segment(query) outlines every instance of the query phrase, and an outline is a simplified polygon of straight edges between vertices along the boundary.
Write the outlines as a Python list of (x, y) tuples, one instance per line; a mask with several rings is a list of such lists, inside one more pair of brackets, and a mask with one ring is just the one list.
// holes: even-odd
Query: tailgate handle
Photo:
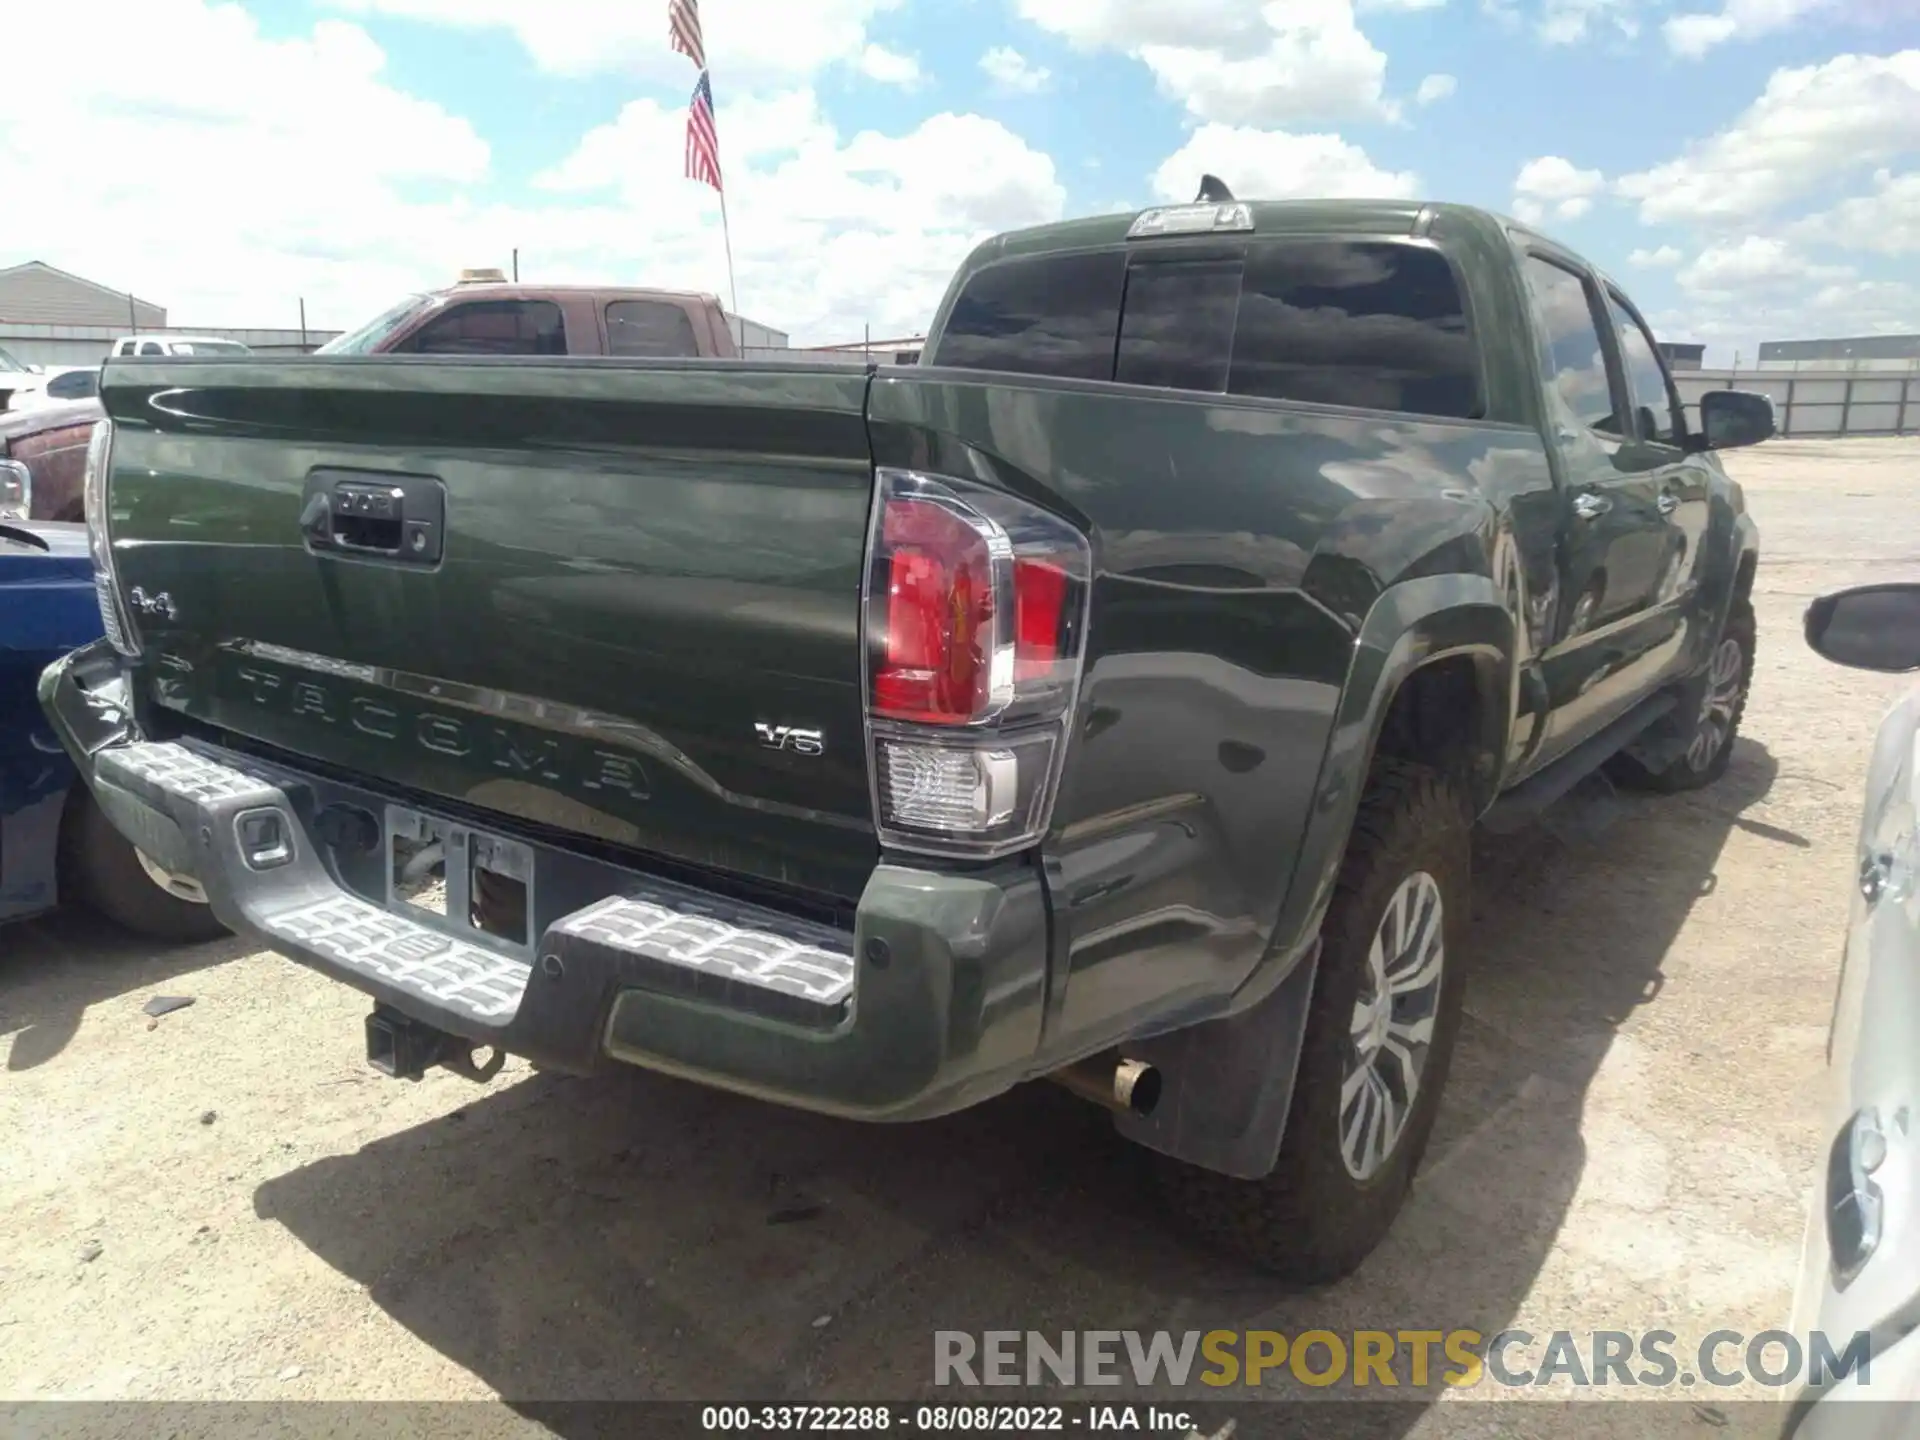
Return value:
[(336, 553), (412, 565), (436, 565), (443, 555), (445, 516), (445, 489), (436, 477), (316, 468), (308, 477), (299, 524), (308, 550), (317, 554)]

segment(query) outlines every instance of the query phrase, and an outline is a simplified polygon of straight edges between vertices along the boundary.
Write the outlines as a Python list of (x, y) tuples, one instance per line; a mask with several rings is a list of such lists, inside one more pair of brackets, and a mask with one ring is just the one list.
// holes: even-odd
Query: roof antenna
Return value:
[(1196, 203), (1204, 202), (1217, 204), (1232, 202), (1235, 198), (1225, 183), (1212, 174), (1203, 174)]

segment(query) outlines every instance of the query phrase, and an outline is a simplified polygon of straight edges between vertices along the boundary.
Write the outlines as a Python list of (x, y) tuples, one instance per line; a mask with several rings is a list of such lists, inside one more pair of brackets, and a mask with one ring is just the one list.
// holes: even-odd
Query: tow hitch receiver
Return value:
[[(438, 1065), (477, 1083), (489, 1082), (502, 1068), (505, 1054), (496, 1047), (477, 1047), (470, 1041), (430, 1026), (378, 1003), (365, 1022), (367, 1057), (372, 1067), (393, 1078), (420, 1081), (427, 1070)], [(475, 1063), (475, 1050), (486, 1048), (489, 1056), (484, 1064)]]

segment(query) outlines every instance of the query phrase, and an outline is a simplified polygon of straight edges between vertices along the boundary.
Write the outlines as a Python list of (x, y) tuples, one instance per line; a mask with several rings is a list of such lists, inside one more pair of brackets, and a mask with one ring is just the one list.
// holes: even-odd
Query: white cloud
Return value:
[(1856, 277), (1851, 267), (1814, 264), (1784, 241), (1774, 237), (1749, 236), (1739, 241), (1711, 246), (1679, 269), (1675, 278), (1682, 287), (1696, 294), (1751, 297), (1761, 293), (1788, 295), (1805, 293), (1812, 285), (1845, 282)]
[(1046, 88), (1052, 73), (1047, 68), (1034, 64), (1010, 46), (996, 46), (983, 53), (979, 60), (980, 67), (995, 83), (1009, 90), (1025, 93), (1034, 93)]
[(1785, 337), (1908, 332), (1920, 328), (1920, 288), (1909, 282), (1862, 277), (1852, 266), (1819, 263), (1778, 237), (1752, 237), (1709, 247), (1675, 273), (1682, 303), (1650, 318), (1661, 335), (1682, 335), (1752, 357), (1758, 341)]
[(1920, 49), (1885, 56), (1841, 55), (1822, 64), (1773, 71), (1761, 96), (1726, 129), (1687, 148), (1679, 157), (1617, 181), (1618, 192), (1639, 202), (1640, 219), (1648, 223), (1682, 222), (1720, 228), (1740, 228), (1859, 170), (1882, 164), (1914, 148), (1914, 136), (1920, 136)]
[[(127, 0), (87, 27), (87, 65), (13, 65), (6, 72), (7, 105), (0, 111), (0, 168), (11, 196), (57, 196), (57, 203), (10, 205), (0, 240), (12, 261), (34, 258), (167, 304), (175, 321), (295, 326), (302, 296), (316, 326), (358, 317), (425, 276), (450, 279), (462, 264), (495, 263), (495, 252), (479, 253), (479, 209), (460, 200), (463, 188), (488, 176), (490, 149), (466, 120), (396, 88), (385, 75), (385, 53), (355, 24), (327, 19), (295, 38), (269, 39), (241, 7), (190, 0)], [(27, 6), (7, 15), (6, 44), (12, 53), (52, 55), (72, 50), (72, 18), (57, 7)]]
[[(976, 115), (936, 114), (907, 135), (837, 135), (810, 92), (800, 91), (739, 102), (723, 120), (721, 142), (742, 311), (812, 339), (844, 338), (869, 321), (877, 332), (923, 329), (954, 268), (972, 246), (991, 233), (1059, 218), (1065, 198), (1052, 161), (996, 122)], [(599, 197), (598, 208), (557, 214), (551, 227), (560, 249), (549, 261), (585, 278), (604, 273), (612, 254), (644, 255), (648, 283), (719, 290), (725, 279), (717, 205), (711, 192), (681, 179), (681, 116), (647, 99), (630, 103), (615, 122), (589, 133), (571, 155), (538, 182), (552, 189)], [(576, 238), (565, 231), (573, 214), (595, 216), (597, 225)], [(664, 193), (682, 203), (660, 205)]]
[(863, 74), (879, 83), (914, 89), (924, 78), (917, 58), (877, 44), (868, 44), (856, 64)]
[(1417, 103), (1424, 106), (1452, 96), (1457, 91), (1457, 81), (1453, 75), (1442, 73), (1435, 73), (1427, 76), (1422, 80), (1416, 92), (1415, 98)]
[[(665, 0), (391, 0), (323, 0), (336, 9), (357, 14), (401, 17), (467, 30), (499, 29), (510, 32), (543, 70), (562, 75), (617, 74), (677, 82), (688, 74), (688, 61), (668, 46)], [(716, 84), (732, 92), (762, 83), (793, 83), (839, 61), (861, 66), (869, 44), (868, 27), (875, 14), (897, 7), (901, 0), (727, 0), (701, 10), (703, 33)]]
[(1590, 209), (1595, 196), (1605, 188), (1605, 178), (1599, 170), (1578, 168), (1561, 156), (1544, 156), (1527, 161), (1520, 169), (1514, 183), (1513, 214), (1525, 224), (1538, 224), (1550, 217), (1569, 220), (1578, 218)]
[(1357, 29), (1351, 0), (1273, 0), (1261, 7), (1244, 0), (1016, 0), (1021, 17), (1081, 47), (1117, 50), (1140, 59), (1152, 72), (1161, 90), (1182, 104), (1196, 120), (1264, 127), (1307, 118), (1396, 118), (1397, 106), (1384, 95), (1386, 57)]
[(1920, 252), (1920, 171), (1897, 174), (1884, 169), (1875, 174), (1873, 193), (1847, 198), (1826, 211), (1809, 216), (1791, 227), (1791, 233), (1797, 238), (1838, 247), (1894, 255)]
[(1188, 201), (1196, 194), (1201, 174), (1211, 173), (1223, 179), (1237, 196), (1267, 199), (1303, 198), (1319, 196), (1362, 198), (1411, 198), (1420, 191), (1419, 177), (1410, 172), (1392, 172), (1377, 167), (1362, 148), (1331, 134), (1301, 134), (1208, 124), (1200, 126), (1188, 141), (1159, 166), (1152, 179), (1156, 195), (1165, 200)]
[(1441, 8), (1446, 4), (1446, 0), (1356, 0), (1356, 8), (1362, 12), (1376, 11), (1391, 12), (1413, 12)]
[(1683, 252), (1673, 245), (1664, 245), (1654, 249), (1636, 248), (1628, 255), (1628, 263), (1637, 268), (1659, 269), (1676, 267), (1683, 258)]
[[(541, 175), (529, 204), (490, 201), (490, 149), (465, 120), (397, 87), (379, 46), (355, 24), (331, 18), (292, 38), (270, 39), (241, 7), (204, 0), (121, 0), (90, 32), (86, 66), (14, 67), (0, 114), (0, 167), (11, 193), (59, 196), (59, 203), (10, 207), (0, 239), (0, 264), (36, 258), (167, 305), (172, 324), (295, 326), (302, 297), (314, 329), (354, 326), (410, 290), (443, 286), (466, 265), (505, 265), (518, 246), (523, 278), (727, 290), (717, 196), (683, 176), (684, 112), (677, 102), (634, 101)], [(1065, 198), (1052, 161), (995, 121), (975, 115), (937, 114), (904, 135), (838, 134), (804, 84), (729, 96), (719, 120), (741, 309), (808, 342), (924, 327), (956, 263), (987, 233), (1058, 218)], [(8, 16), (7, 45), (43, 55), (71, 48), (71, 22), (54, 7), (34, 6)]]
[(1570, 45), (1585, 42), (1596, 33), (1613, 32), (1632, 39), (1639, 31), (1635, 0), (1543, 0), (1535, 28), (1541, 40), (1550, 45)]
[(1719, 10), (1676, 14), (1663, 23), (1662, 30), (1670, 50), (1684, 57), (1695, 58), (1732, 39), (1750, 40), (1784, 29), (1816, 11), (1832, 8), (1836, 0), (1725, 0)]

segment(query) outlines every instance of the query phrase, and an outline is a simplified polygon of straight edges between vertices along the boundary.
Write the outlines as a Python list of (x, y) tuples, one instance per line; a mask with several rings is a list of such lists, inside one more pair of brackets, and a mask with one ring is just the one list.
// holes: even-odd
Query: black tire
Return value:
[(141, 864), (131, 843), (115, 829), (88, 792), (79, 790), (70, 803), (62, 827), (60, 872), (62, 891), (131, 932), (150, 938), (180, 944), (208, 942), (230, 933), (207, 905), (178, 898), (160, 887)]
[[(1470, 911), (1470, 806), (1454, 783), (1425, 768), (1382, 761), (1363, 798), (1322, 932), (1322, 948), (1286, 1127), (1275, 1170), (1262, 1180), (1239, 1180), (1171, 1160), (1161, 1161), (1163, 1188), (1174, 1208), (1204, 1237), (1277, 1276), (1305, 1285), (1335, 1281), (1355, 1270), (1386, 1236), (1404, 1201), (1432, 1130), (1462, 1015), (1464, 934)], [(1441, 906), (1438, 929), (1444, 955), (1431, 1013), (1434, 1024), (1411, 1107), (1384, 1163), (1365, 1178), (1356, 1178), (1342, 1152), (1342, 1087), (1358, 1055), (1352, 1032), (1357, 1003), (1372, 989), (1370, 951), (1393, 897), (1423, 872), (1434, 880)]]
[[(1682, 747), (1677, 757), (1657, 772), (1633, 753), (1623, 752), (1608, 762), (1608, 775), (1623, 788), (1655, 793), (1680, 793), (1704, 788), (1720, 780), (1729, 766), (1753, 680), (1758, 624), (1749, 598), (1737, 598), (1706, 668), (1681, 690), (1673, 724), (1663, 720), (1655, 731), (1661, 738)], [(1706, 707), (1715, 694), (1713, 675), (1722, 647), (1730, 642), (1740, 646), (1736, 685), (1717, 742), (1703, 755), (1692, 748), (1706, 728), (1709, 718)]]

